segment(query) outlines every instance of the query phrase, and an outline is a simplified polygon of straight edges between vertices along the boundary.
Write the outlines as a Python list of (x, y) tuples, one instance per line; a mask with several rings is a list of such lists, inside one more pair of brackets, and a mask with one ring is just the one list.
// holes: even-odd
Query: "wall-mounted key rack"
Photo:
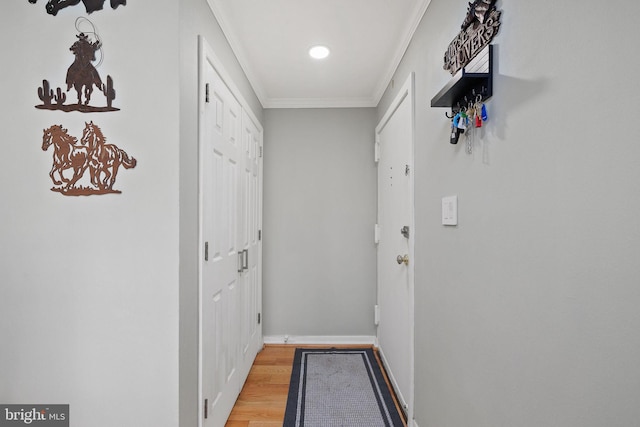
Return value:
[(468, 104), (480, 101), (483, 102), (488, 99), (493, 95), (493, 72), (492, 68), (493, 58), (493, 46), (489, 45), (480, 53), (465, 67), (461, 70), (431, 99), (431, 107), (444, 107), (451, 108), (453, 113), (457, 112), (462, 108), (466, 108)]

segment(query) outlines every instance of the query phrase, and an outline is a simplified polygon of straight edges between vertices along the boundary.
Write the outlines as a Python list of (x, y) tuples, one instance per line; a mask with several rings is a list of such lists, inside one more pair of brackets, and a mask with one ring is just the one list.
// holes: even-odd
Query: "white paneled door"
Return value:
[(381, 354), (393, 385), (409, 420), (413, 419), (414, 329), (414, 268), (415, 260), (413, 254), (414, 230), (413, 186), (413, 75), (411, 75), (399, 93), (376, 129), (376, 140), (378, 156), (378, 251), (377, 255), (378, 273), (378, 298), (379, 320), (377, 335)]
[(201, 210), (200, 231), (201, 251), (200, 274), (200, 363), (201, 425), (205, 427), (220, 427), (224, 426), (262, 342), (260, 319), (261, 295), (260, 287), (261, 249), (259, 230), (261, 219), (261, 167), (262, 133), (258, 126), (243, 109), (231, 90), (224, 81), (203, 49), (203, 60), (201, 84), (203, 100), (200, 105)]
[(241, 165), (241, 199), (240, 248), (242, 252), (242, 262), (240, 278), (240, 284), (242, 307), (242, 313), (240, 337), (241, 365), (241, 377), (246, 378), (256, 355), (262, 343), (260, 311), (261, 291), (260, 283), (261, 271), (261, 220), (262, 186), (261, 182), (262, 168), (261, 158), (262, 144), (262, 132), (256, 124), (244, 110), (241, 119)]

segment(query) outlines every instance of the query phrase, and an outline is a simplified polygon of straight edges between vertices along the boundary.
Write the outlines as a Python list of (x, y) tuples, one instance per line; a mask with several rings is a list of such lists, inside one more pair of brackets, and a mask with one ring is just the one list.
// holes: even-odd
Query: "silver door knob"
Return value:
[(399, 265), (404, 263), (405, 265), (409, 265), (409, 257), (406, 253), (404, 256), (400, 255), (398, 255), (396, 260)]

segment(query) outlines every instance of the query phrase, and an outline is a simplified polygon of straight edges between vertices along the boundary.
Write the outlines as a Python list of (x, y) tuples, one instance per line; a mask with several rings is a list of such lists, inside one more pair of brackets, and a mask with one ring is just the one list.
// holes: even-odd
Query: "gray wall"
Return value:
[[(84, 12), (82, 4), (63, 10), (55, 17), (46, 14), (43, 0), (32, 6), (27, 1), (7, 2), (0, 17), (0, 51), (6, 59), (0, 70), (0, 88), (5, 100), (1, 107), (0, 194), (0, 403), (70, 403), (72, 426), (197, 426), (197, 231), (198, 33), (205, 36), (258, 118), (263, 119), (261, 107), (205, 0), (159, 1), (140, 0), (114, 10), (109, 7), (90, 15), (104, 43), (105, 60), (99, 70), (103, 78), (112, 74), (118, 96), (113, 103), (121, 112), (84, 114), (37, 110), (37, 89), (45, 77), (56, 87), (64, 83), (66, 70), (74, 58), (67, 49), (76, 39), (75, 19)], [(117, 144), (139, 160), (135, 169), (119, 171), (116, 186), (123, 194), (86, 197), (66, 197), (50, 191), (51, 150), (42, 152), (42, 128), (61, 123), (75, 136), (79, 136), (86, 120), (100, 125), (111, 143)], [(95, 90), (93, 99), (104, 102), (104, 97)]]
[(376, 215), (376, 171), (373, 155), (375, 109), (275, 109), (265, 111), (264, 199), (263, 288), (264, 335), (345, 336), (374, 335), (373, 315), (376, 287), (376, 260), (373, 231)]
[(262, 121), (262, 108), (228, 43), (206, 0), (180, 0), (180, 154), (179, 158), (180, 166), (180, 418), (181, 426), (197, 426), (198, 417), (198, 310), (198, 135), (198, 36), (202, 35), (218, 57), (224, 64), (225, 69), (257, 118)]
[[(640, 332), (640, 224), (636, 218), (640, 208), (638, 161), (640, 150), (632, 113), (640, 102), (637, 80), (640, 69), (637, 47), (627, 49), (626, 40), (636, 40), (640, 3), (619, 0), (603, 3), (596, 1), (572, 2), (512, 0), (498, 3), (504, 11), (502, 28), (495, 41), (497, 52), (495, 95), (488, 104), (490, 121), (476, 138), (473, 156), (465, 153), (463, 142), (454, 147), (448, 143), (449, 122), (444, 116), (444, 109), (430, 108), (429, 101), (450, 78), (442, 68), (442, 54), (459, 29), (467, 1), (433, 0), (394, 79), (402, 83), (410, 71), (416, 71), (417, 123), (416, 156), (416, 420), (421, 427), (559, 426), (566, 427), (632, 426), (640, 420)], [(447, 229), (441, 225), (440, 197), (453, 194), (459, 196), (459, 227)], [(378, 109), (379, 118), (398, 89), (388, 89)]]
[[(0, 92), (4, 98), (0, 108), (0, 301), (0, 403), (70, 403), (72, 427), (152, 426), (175, 427), (178, 422), (178, 343), (179, 201), (178, 168), (179, 147), (178, 86), (179, 76), (178, 3), (168, 0), (150, 2), (134, 1), (113, 11), (110, 7), (90, 15), (104, 44), (104, 61), (98, 69), (103, 80), (112, 75), (117, 96), (113, 103), (121, 111), (105, 113), (87, 113), (38, 110), (37, 89), (47, 78), (54, 88), (64, 86), (66, 71), (74, 59), (69, 49), (76, 39), (76, 18), (84, 14), (83, 4), (60, 11), (56, 17), (46, 14), (44, 0), (32, 5), (26, 1), (3, 2), (0, 17), (0, 50), (3, 58), (0, 73)], [(74, 136), (79, 138), (87, 120), (99, 125), (110, 143), (116, 144), (138, 160), (135, 169), (120, 169), (115, 186), (122, 194), (70, 198), (49, 190), (53, 185), (48, 175), (53, 160), (52, 149), (41, 151), (43, 129), (60, 123)], [(99, 91), (93, 91), (92, 101), (105, 106), (106, 100)], [(74, 89), (67, 93), (68, 102), (76, 98)], [(153, 10), (153, 26), (148, 25), (151, 5)]]

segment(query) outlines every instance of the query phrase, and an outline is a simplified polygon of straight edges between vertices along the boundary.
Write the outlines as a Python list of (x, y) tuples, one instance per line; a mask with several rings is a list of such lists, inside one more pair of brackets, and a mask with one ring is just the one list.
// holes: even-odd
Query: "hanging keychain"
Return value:
[(474, 124), (476, 128), (481, 127), (482, 127), (481, 109), (482, 107), (482, 95), (478, 94), (475, 99), (475, 102), (473, 106), (474, 112)]
[(450, 144), (457, 144), (458, 142), (460, 133), (461, 133), (459, 128), (452, 126), (450, 137)]
[(460, 119), (460, 115), (458, 112), (452, 119), (452, 123), (450, 137), (450, 144), (457, 144), (459, 139), (460, 131), (458, 127)]
[(474, 122), (476, 118), (476, 110), (474, 102), (469, 102), (466, 113), (467, 117), (467, 124), (468, 128), (466, 132), (466, 150), (467, 154), (472, 154), (473, 146), (473, 142), (475, 138)]
[(467, 126), (467, 116), (465, 111), (463, 110), (462, 110), (458, 113), (459, 117), (459, 118), (457, 126), (460, 129), (464, 132)]
[(481, 109), (481, 119), (486, 122), (488, 120), (488, 116), (486, 106), (483, 102)]

